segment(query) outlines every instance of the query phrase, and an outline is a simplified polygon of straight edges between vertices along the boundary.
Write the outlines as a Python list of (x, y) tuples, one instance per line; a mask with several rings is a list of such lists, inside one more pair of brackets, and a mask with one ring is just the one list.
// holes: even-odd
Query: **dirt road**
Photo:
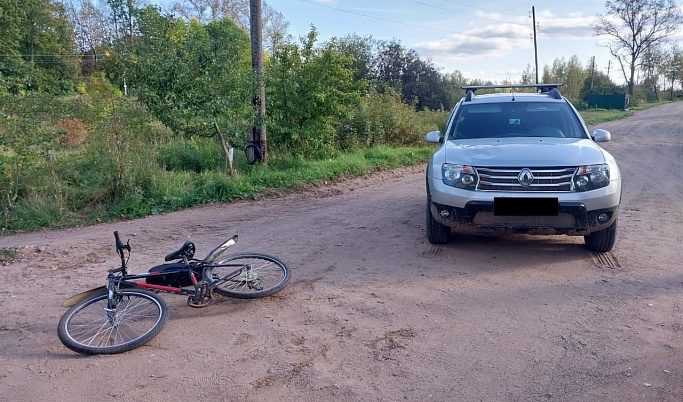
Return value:
[[(613, 252), (596, 254), (586, 251), (581, 237), (458, 236), (448, 246), (429, 245), (424, 234), (424, 167), (387, 172), (276, 199), (209, 206), (143, 219), (84, 228), (0, 237), (0, 247), (19, 246), (22, 259), (0, 270), (0, 401), (163, 401), (168, 400), (241, 401), (683, 401), (683, 269), (680, 258), (683, 239), (683, 102), (637, 113), (629, 119), (599, 126), (612, 131), (613, 141), (604, 145), (620, 163), (624, 186), (617, 244)], [(205, 309), (191, 309), (182, 296), (163, 295), (172, 310), (163, 333), (143, 347), (121, 355), (88, 357), (75, 354), (60, 344), (56, 330), (65, 297), (104, 283), (106, 269), (116, 264), (112, 232), (117, 229), (133, 246), (130, 264), (134, 272), (143, 271), (188, 239), (195, 241), (201, 256), (232, 234), (241, 235), (235, 251), (260, 251), (279, 256), (293, 267), (293, 279), (284, 291), (267, 299), (244, 301), (221, 298)]]

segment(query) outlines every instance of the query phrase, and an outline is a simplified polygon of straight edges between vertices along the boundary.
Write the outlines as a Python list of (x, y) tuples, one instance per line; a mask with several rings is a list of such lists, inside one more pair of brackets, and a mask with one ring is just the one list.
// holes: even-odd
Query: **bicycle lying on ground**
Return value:
[(188, 306), (197, 308), (207, 306), (211, 301), (214, 292), (224, 296), (242, 299), (251, 299), (269, 296), (282, 290), (290, 279), (290, 268), (276, 257), (258, 253), (244, 253), (222, 256), (228, 248), (237, 242), (237, 234), (214, 249), (202, 260), (194, 259), (195, 245), (187, 240), (181, 248), (167, 255), (165, 261), (176, 261), (152, 267), (147, 273), (129, 274), (127, 263), (131, 249), (129, 241), (124, 245), (115, 230), (116, 249), (121, 259), (121, 267), (109, 270), (108, 285), (93, 289), (68, 298), (63, 304), (69, 308), (60, 320), (58, 327), (59, 338), (64, 345), (73, 351), (84, 354), (114, 354), (129, 351), (146, 343), (160, 333), (168, 319), (168, 308), (163, 298), (148, 290), (188, 295)]

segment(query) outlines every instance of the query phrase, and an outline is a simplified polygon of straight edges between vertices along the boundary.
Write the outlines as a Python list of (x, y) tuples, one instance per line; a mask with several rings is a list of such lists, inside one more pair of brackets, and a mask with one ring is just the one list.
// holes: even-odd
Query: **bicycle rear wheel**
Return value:
[(205, 268), (204, 273), (204, 280), (218, 293), (225, 296), (242, 299), (251, 299), (269, 296), (282, 290), (290, 279), (290, 269), (285, 263), (275, 257), (257, 253), (244, 253), (228, 256)]
[(116, 300), (117, 304), (114, 311), (108, 312), (108, 295), (106, 291), (84, 300), (71, 307), (62, 317), (58, 326), (58, 333), (60, 341), (68, 348), (76, 352), (87, 355), (100, 354), (113, 354), (125, 352), (136, 348), (144, 344), (159, 334), (168, 319), (168, 309), (165, 301), (155, 294), (145, 291), (133, 289), (122, 289), (117, 294)]

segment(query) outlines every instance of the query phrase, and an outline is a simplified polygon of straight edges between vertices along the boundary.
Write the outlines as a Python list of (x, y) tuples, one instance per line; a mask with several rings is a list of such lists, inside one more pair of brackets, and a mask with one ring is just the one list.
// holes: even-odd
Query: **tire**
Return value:
[(118, 299), (115, 316), (117, 326), (112, 325), (109, 321), (106, 311), (108, 304), (108, 291), (97, 294), (74, 305), (62, 316), (58, 326), (58, 333), (60, 341), (68, 348), (78, 353), (89, 355), (100, 354), (115, 354), (129, 351), (143, 345), (158, 335), (163, 328), (168, 318), (168, 308), (164, 300), (155, 294), (145, 291), (133, 289), (125, 289), (118, 292)]
[(447, 226), (443, 225), (436, 221), (432, 215), (430, 207), (431, 202), (428, 198), (426, 206), (426, 227), (427, 237), (430, 243), (435, 244), (444, 244), (448, 243), (451, 239), (451, 228)]
[(588, 250), (598, 252), (607, 252), (611, 250), (615, 244), (617, 228), (617, 220), (612, 225), (607, 228), (600, 231), (594, 232), (588, 235), (584, 236), (585, 245)]
[[(241, 299), (251, 299), (269, 296), (282, 290), (290, 279), (290, 269), (286, 264), (275, 257), (257, 253), (245, 253), (232, 255), (218, 261), (212, 266), (208, 266), (204, 271), (204, 280), (212, 287), (221, 281), (214, 289), (217, 293), (229, 297)], [(245, 266), (250, 266), (249, 271)]]

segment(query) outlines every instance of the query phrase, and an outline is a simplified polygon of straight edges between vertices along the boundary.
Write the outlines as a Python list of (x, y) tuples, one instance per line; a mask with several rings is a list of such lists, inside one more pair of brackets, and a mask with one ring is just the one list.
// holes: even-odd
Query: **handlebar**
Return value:
[(131, 249), (129, 242), (128, 242), (124, 245), (121, 240), (118, 231), (114, 231), (114, 234), (116, 242), (116, 249), (121, 259), (121, 266), (120, 271), (125, 272), (126, 263), (125, 258), (123, 251), (126, 250), (130, 253)]
[(118, 231), (114, 231), (114, 235), (115, 237), (117, 250), (121, 248), (123, 245), (121, 239), (120, 239)]

